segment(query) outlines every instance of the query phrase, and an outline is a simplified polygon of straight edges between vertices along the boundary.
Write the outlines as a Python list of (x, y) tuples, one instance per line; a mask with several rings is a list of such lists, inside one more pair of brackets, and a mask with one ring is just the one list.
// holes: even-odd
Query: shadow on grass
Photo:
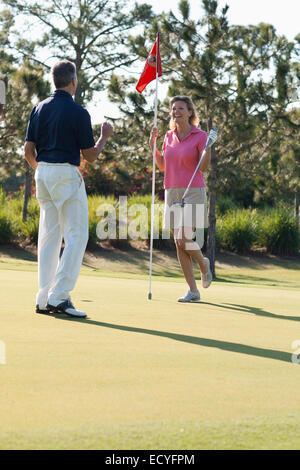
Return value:
[(282, 315), (274, 314), (270, 312), (266, 311), (261, 308), (246, 306), (248, 305), (243, 305), (227, 303), (219, 304), (208, 302), (201, 301), (202, 305), (203, 304), (215, 306), (215, 307), (226, 308), (232, 311), (237, 311), (256, 315), (270, 318), (275, 319), (279, 319), (299, 322), (300, 320), (300, 316), (296, 316)]
[(15, 244), (8, 244), (6, 245), (1, 245), (0, 248), (0, 255), (6, 256), (13, 259), (36, 262), (37, 260), (37, 254), (27, 249)]
[(152, 330), (108, 323), (92, 320), (88, 318), (86, 319), (77, 319), (57, 314), (51, 314), (57, 319), (88, 324), (102, 327), (103, 328), (107, 328), (134, 333), (158, 336), (173, 340), (197, 345), (210, 348), (215, 348), (226, 351), (253, 356), (261, 357), (291, 363), (291, 353), (275, 350), (256, 347), (230, 342), (204, 338), (167, 332), (156, 330)]
[[(110, 263), (110, 269), (114, 269), (114, 264), (119, 271), (121, 265), (123, 265), (124, 272), (131, 272), (135, 274), (147, 274), (149, 271), (149, 251), (135, 249), (131, 247), (126, 250), (116, 249), (96, 249), (93, 253), (89, 252), (86, 252), (86, 256), (83, 261), (83, 266), (87, 267), (91, 269), (101, 271), (102, 267), (98, 265), (102, 261)], [(178, 263), (176, 253), (175, 251), (168, 250), (166, 251), (153, 251), (153, 266), (152, 271), (153, 275), (177, 278), (182, 278), (183, 275)]]
[(221, 251), (217, 253), (217, 262), (223, 263), (232, 267), (243, 268), (250, 268), (254, 270), (262, 270), (266, 269), (266, 266), (273, 267), (288, 269), (300, 269), (300, 254), (292, 256), (281, 256), (266, 254), (260, 254), (252, 252), (247, 255), (239, 254), (233, 252)]
[(299, 288), (299, 281), (292, 280), (287, 280), (267, 278), (263, 277), (246, 275), (236, 273), (235, 275), (231, 274), (226, 274), (225, 277), (217, 277), (213, 282), (226, 283), (236, 284), (243, 285), (263, 286), (272, 287), (277, 287), (281, 289), (289, 288), (293, 288), (295, 289)]
[(277, 282), (269, 278), (260, 277), (256, 276), (242, 275), (243, 274), (230, 275), (229, 273), (228, 277), (218, 277), (213, 281), (216, 282), (226, 283), (243, 284), (261, 284), (265, 285), (274, 286), (278, 285), (282, 286), (282, 281)]

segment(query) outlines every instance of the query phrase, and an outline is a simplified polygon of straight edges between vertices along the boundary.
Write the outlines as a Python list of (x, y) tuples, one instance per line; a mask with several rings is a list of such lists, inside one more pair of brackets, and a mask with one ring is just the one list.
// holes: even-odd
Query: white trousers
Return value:
[[(56, 306), (59, 302), (70, 298), (70, 292), (74, 287), (78, 277), (88, 239), (88, 204), (84, 182), (77, 167), (69, 164), (53, 164), (40, 162), (35, 172), (36, 194), (40, 208), (40, 215), (38, 245), (38, 278), (39, 288), (36, 298), (36, 303), (41, 308), (45, 308), (47, 302)], [(60, 254), (62, 239), (64, 239), (65, 247), (60, 259)]]

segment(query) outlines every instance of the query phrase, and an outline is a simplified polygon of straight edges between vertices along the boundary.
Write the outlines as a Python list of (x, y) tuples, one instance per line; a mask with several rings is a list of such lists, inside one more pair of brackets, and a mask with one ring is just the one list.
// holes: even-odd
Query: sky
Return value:
[[(257, 24), (261, 22), (269, 23), (275, 26), (278, 33), (286, 35), (289, 39), (293, 39), (295, 35), (300, 32), (300, 4), (299, 0), (223, 0), (219, 0), (218, 4), (220, 9), (227, 4), (229, 8), (227, 15), (230, 24), (238, 24), (242, 25)], [(177, 11), (177, 6), (179, 2), (175, 0), (137, 0), (137, 3), (147, 3), (153, 6), (153, 10), (157, 13), (170, 10)], [(196, 19), (201, 11), (201, 0), (189, 0), (191, 8), (191, 16)]]
[[(219, 6), (220, 10), (226, 3), (229, 7), (227, 15), (230, 24), (248, 25), (251, 24), (255, 25), (261, 22), (272, 24), (275, 27), (277, 34), (284, 35), (291, 41), (300, 31), (300, 0), (219, 0)], [(113, 117), (117, 117), (119, 114), (117, 106), (109, 102), (106, 97), (105, 93), (101, 93), (96, 100), (97, 104), (90, 104), (87, 108), (91, 115), (93, 124), (103, 122), (105, 115)], [(178, 13), (177, 5), (180, 1), (172, 0), (137, 0), (137, 3), (146, 3), (151, 4), (155, 13), (167, 12), (171, 10), (176, 14)], [(190, 0), (191, 13), (191, 17), (196, 20), (201, 14), (201, 0)], [(166, 86), (159, 89), (159, 99), (164, 98), (166, 91)]]

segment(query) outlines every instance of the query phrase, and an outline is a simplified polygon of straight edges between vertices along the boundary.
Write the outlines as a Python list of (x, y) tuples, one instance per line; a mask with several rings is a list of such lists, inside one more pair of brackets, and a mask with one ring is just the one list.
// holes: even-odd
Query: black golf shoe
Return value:
[(70, 300), (69, 299), (63, 301), (57, 305), (55, 306), (51, 304), (47, 303), (47, 309), (52, 312), (55, 313), (63, 313), (68, 315), (72, 317), (81, 318), (86, 318), (87, 314), (84, 312), (76, 310), (76, 309)]
[(48, 308), (44, 309), (41, 309), (37, 303), (36, 308), (36, 313), (41, 314), (49, 314), (51, 313)]

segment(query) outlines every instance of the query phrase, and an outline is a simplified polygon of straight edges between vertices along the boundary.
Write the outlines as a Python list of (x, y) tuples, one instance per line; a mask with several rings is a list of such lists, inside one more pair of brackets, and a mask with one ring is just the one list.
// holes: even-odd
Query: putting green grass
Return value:
[(0, 306), (0, 339), (6, 350), (5, 364), (0, 364), (0, 449), (300, 449), (300, 364), (292, 364), (293, 342), (300, 339), (300, 277), (299, 262), (261, 264), (219, 263), (217, 270), (218, 279), (209, 289), (201, 290), (202, 302), (191, 304), (180, 304), (175, 300), (187, 290), (179, 271), (172, 271), (173, 278), (167, 275), (166, 265), (162, 267), (162, 275), (153, 276), (152, 290), (153, 300), (148, 300), (148, 277), (146, 271), (99, 271), (88, 263), (83, 268), (72, 297), (76, 306), (89, 314), (87, 320), (76, 320), (60, 315), (38, 315), (34, 313), (35, 294), (37, 285), (37, 268), (34, 260), (1, 257), (0, 262), (1, 301)]

